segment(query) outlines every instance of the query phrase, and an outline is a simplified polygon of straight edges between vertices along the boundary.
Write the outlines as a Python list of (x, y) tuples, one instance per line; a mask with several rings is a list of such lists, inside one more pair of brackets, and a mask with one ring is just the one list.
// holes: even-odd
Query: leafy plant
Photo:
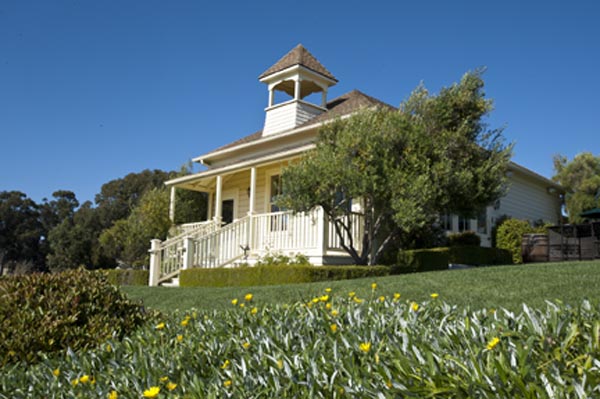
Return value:
[(500, 226), (497, 231), (497, 248), (506, 249), (512, 253), (513, 263), (518, 264), (523, 263), (522, 252), (522, 238), (524, 234), (533, 233), (545, 233), (546, 229), (544, 226), (540, 227), (532, 227), (528, 221), (516, 219), (506, 219)]
[(453, 233), (448, 236), (448, 242), (450, 247), (459, 246), (472, 246), (479, 247), (481, 243), (481, 238), (475, 232), (471, 231), (464, 231), (466, 232)]

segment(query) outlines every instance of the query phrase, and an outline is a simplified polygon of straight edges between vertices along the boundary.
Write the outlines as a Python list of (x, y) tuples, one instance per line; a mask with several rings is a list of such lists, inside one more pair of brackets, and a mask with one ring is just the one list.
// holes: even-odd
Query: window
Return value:
[(485, 209), (484, 211), (479, 214), (477, 218), (477, 232), (480, 234), (486, 234), (488, 233), (487, 222), (487, 213)]
[(462, 216), (459, 216), (458, 221), (458, 231), (461, 232), (467, 231), (470, 230), (470, 219), (466, 218)]
[(440, 226), (443, 230), (447, 231), (451, 231), (453, 230), (452, 223), (452, 215), (446, 213), (441, 215), (439, 220)]
[(228, 199), (223, 201), (222, 202), (222, 223), (224, 224), (228, 224), (233, 222), (234, 216), (234, 200), (232, 199)]

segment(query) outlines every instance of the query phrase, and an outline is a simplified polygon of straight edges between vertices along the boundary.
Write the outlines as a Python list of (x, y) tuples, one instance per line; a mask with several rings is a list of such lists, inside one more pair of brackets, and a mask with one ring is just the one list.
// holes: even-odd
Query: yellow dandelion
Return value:
[(369, 342), (364, 342), (359, 345), (359, 348), (362, 352), (367, 353), (370, 351), (371, 347), (371, 343)]
[(486, 347), (488, 350), (492, 350), (499, 344), (500, 340), (498, 337), (494, 337), (488, 342)]
[(187, 317), (183, 319), (180, 324), (181, 324), (182, 327), (186, 327), (188, 324), (190, 319), (191, 318)]
[(333, 307), (332, 306), (331, 302), (328, 302), (325, 306), (326, 309), (329, 310)]
[(361, 304), (364, 300), (361, 299), (355, 296), (354, 298), (353, 296), (353, 301), (358, 304)]
[(338, 329), (338, 328), (337, 324), (333, 323), (335, 324), (331, 324), (330, 327), (331, 332), (336, 333)]
[(393, 385), (391, 381), (389, 379), (386, 383), (386, 387), (389, 389), (391, 389)]
[(256, 315), (258, 311), (257, 307), (253, 307), (255, 308), (252, 308), (250, 313), (253, 315)]
[(230, 380), (226, 380), (227, 381), (224, 381), (223, 385), (225, 386), (223, 387), (228, 387), (232, 385), (232, 381)]
[(324, 295), (319, 298), (321, 302), (327, 302), (329, 300), (329, 296), (328, 295)]
[(75, 387), (79, 384), (79, 380), (77, 379), (75, 379), (71, 381), (72, 386)]
[(400, 293), (394, 293), (394, 296), (393, 294), (394, 301), (398, 301), (400, 299), (401, 295)]
[(225, 361), (221, 367), (223, 369), (225, 369), (229, 367), (230, 363), (230, 361), (229, 360), (225, 360)]
[(176, 340), (177, 338), (177, 342), (181, 343), (183, 340), (183, 335), (179, 334), (178, 336), (177, 334)]
[(163, 383), (169, 380), (170, 379), (166, 376), (164, 376), (160, 378), (159, 381)]
[(348, 296), (351, 298), (355, 296), (356, 295), (354, 291), (350, 292), (349, 292)]
[(159, 395), (160, 391), (160, 388), (157, 386), (153, 386), (143, 392), (144, 399), (145, 398), (151, 398), (149, 399), (155, 398)]
[(433, 293), (429, 296), (433, 299), (435, 299), (439, 297), (439, 294), (437, 293)]
[(244, 342), (242, 345), (244, 349), (247, 349), (252, 345), (248, 342)]
[(117, 391), (113, 390), (108, 394), (108, 399), (118, 399), (118, 395)]
[(251, 301), (253, 298), (253, 294), (249, 293), (247, 294), (246, 294), (244, 298), (245, 298), (246, 301)]
[(178, 385), (172, 382), (169, 382), (166, 386), (166, 388), (170, 391), (174, 391), (172, 390), (176, 389), (177, 386)]
[(329, 293), (333, 290), (331, 288), (325, 288), (325, 292)]
[(155, 329), (160, 330), (165, 328), (165, 324), (166, 323), (162, 322), (160, 323), (157, 325), (156, 325)]
[(372, 283), (371, 286), (372, 290), (376, 290), (377, 286), (377, 283)]
[(231, 302), (233, 306), (234, 304), (234, 306), (238, 304), (238, 299), (236, 298), (235, 300), (234, 298)]
[(90, 376), (88, 375), (82, 375), (84, 376), (80, 377), (79, 382), (83, 384), (88, 383), (90, 380)]
[(242, 302), (239, 306), (242, 308), (246, 307), (245, 306), (244, 302), (243, 304)]
[(279, 359), (277, 362), (277, 365), (279, 369), (282, 369), (283, 367), (283, 360)]
[(413, 312), (417, 312), (419, 308), (419, 306), (416, 302), (412, 302), (411, 305), (411, 309)]
[(331, 311), (331, 315), (335, 317), (336, 315), (337, 317), (339, 313), (338, 311), (334, 309), (334, 310)]
[(314, 303), (318, 303), (319, 302), (319, 298), (317, 297), (316, 297), (312, 299), (313, 304)]
[(60, 371), (57, 367), (57, 369), (54, 369), (52, 372), (52, 373), (54, 376), (55, 377), (59, 377), (60, 375)]
[(379, 299), (380, 302), (384, 302), (385, 300), (385, 296), (380, 296)]

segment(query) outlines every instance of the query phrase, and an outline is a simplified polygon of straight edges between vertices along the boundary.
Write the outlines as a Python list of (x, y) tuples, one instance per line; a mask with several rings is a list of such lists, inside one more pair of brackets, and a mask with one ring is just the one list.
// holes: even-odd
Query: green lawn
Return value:
[(133, 299), (141, 299), (146, 306), (163, 311), (194, 308), (220, 309), (230, 307), (232, 298), (241, 298), (247, 293), (253, 293), (256, 304), (289, 303), (300, 301), (307, 301), (318, 295), (322, 295), (325, 288), (330, 287), (334, 293), (346, 294), (351, 291), (355, 291), (359, 297), (368, 298), (371, 294), (371, 283), (376, 282), (378, 286), (375, 295), (389, 296), (398, 291), (404, 300), (424, 301), (432, 293), (438, 293), (441, 299), (451, 304), (476, 308), (497, 308), (502, 307), (514, 310), (520, 309), (522, 303), (537, 307), (543, 306), (546, 300), (577, 304), (585, 297), (595, 303), (600, 303), (600, 261), (572, 262), (535, 264), (478, 268), (463, 270), (454, 270), (375, 278), (304, 284), (233, 288), (197, 288), (123, 287), (124, 291)]

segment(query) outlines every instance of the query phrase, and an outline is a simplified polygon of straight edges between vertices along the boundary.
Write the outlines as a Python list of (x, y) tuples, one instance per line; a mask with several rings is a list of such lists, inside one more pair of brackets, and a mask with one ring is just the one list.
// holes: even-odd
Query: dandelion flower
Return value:
[(223, 385), (226, 387), (228, 387), (232, 385), (232, 381), (231, 380), (228, 380), (224, 381)]
[(247, 294), (246, 294), (244, 298), (245, 298), (246, 301), (251, 301), (253, 298), (253, 294), (249, 293)]
[(437, 293), (433, 293), (429, 296), (433, 299), (434, 299), (438, 298), (439, 294)]
[(166, 386), (166, 388), (170, 391), (174, 391), (172, 390), (176, 389), (177, 386), (178, 385), (172, 382), (169, 382)]
[(385, 300), (385, 296), (380, 296), (379, 299), (380, 302), (384, 302)]
[(169, 380), (170, 379), (166, 376), (164, 376), (160, 378), (159, 381), (164, 383), (165, 382)]
[(413, 312), (417, 312), (419, 308), (419, 306), (416, 302), (412, 302), (411, 305), (411, 309)]
[(351, 298), (355, 296), (356, 295), (354, 291), (350, 292), (349, 292), (348, 296)]
[(54, 376), (55, 377), (59, 377), (60, 375), (60, 371), (57, 367), (57, 369), (54, 369), (52, 373)]
[(177, 334), (176, 340), (177, 338), (177, 342), (181, 343), (183, 340), (183, 336), (184, 335), (180, 334), (178, 336)]
[(246, 307), (245, 306), (244, 302), (243, 304), (242, 302), (239, 306), (242, 308)]
[(251, 344), (248, 342), (244, 342), (242, 345), (244, 349), (248, 349), (249, 348)]
[(328, 302), (325, 306), (326, 309), (329, 310), (330, 310), (332, 306), (331, 302)]
[(329, 300), (329, 296), (328, 295), (324, 295), (319, 298), (321, 302), (327, 302)]
[(336, 333), (338, 328), (337, 324), (333, 323), (335, 324), (331, 324), (330, 327), (331, 332)]
[(277, 362), (277, 365), (279, 369), (282, 369), (283, 367), (283, 360), (279, 359)]
[(362, 352), (367, 353), (370, 351), (371, 347), (371, 343), (369, 342), (364, 342), (359, 345), (359, 348)]
[(333, 290), (331, 288), (327, 288), (326, 287), (325, 292), (329, 293)]
[(225, 361), (221, 367), (223, 369), (225, 369), (229, 367), (230, 363), (230, 361), (229, 360), (225, 360)]
[(183, 319), (180, 324), (181, 324), (182, 327), (186, 327), (188, 324), (190, 319), (191, 318), (187, 317)]
[(401, 295), (400, 293), (394, 293), (394, 296), (393, 294), (394, 301), (398, 301), (400, 299)]
[(160, 330), (165, 328), (165, 324), (166, 323), (162, 322), (160, 323), (157, 325), (156, 325), (155, 329)]
[(339, 313), (338, 311), (334, 309), (334, 310), (331, 311), (331, 315), (335, 317), (336, 315), (337, 317)]
[(353, 301), (358, 304), (361, 304), (364, 300), (361, 299), (355, 296), (354, 298), (353, 296)]
[(488, 342), (486, 347), (488, 350), (492, 350), (497, 346), (500, 341), (501, 340), (497, 337), (495, 337)]
[(255, 307), (254, 306), (251, 310), (251, 314), (254, 315), (256, 315), (258, 311), (259, 310)]
[(372, 283), (371, 286), (372, 290), (376, 290), (377, 286), (377, 283)]
[(151, 398), (149, 399), (155, 398), (159, 395), (160, 391), (160, 388), (157, 386), (153, 386), (143, 392), (144, 399), (145, 398)]
[(90, 380), (89, 374), (88, 376), (87, 374), (80, 377), (79, 382), (84, 384), (89, 382)]
[(238, 304), (238, 299), (236, 298), (231, 301), (232, 305), (234, 305), (234, 306)]
[(113, 390), (108, 394), (108, 399), (118, 399), (118, 395), (117, 391)]
[(317, 297), (316, 297), (312, 299), (312, 302), (316, 304), (317, 303), (319, 302), (319, 298)]
[(113, 348), (112, 347), (110, 344), (106, 344), (106, 351), (110, 353), (111, 353)]
[(75, 379), (71, 381), (72, 386), (75, 387), (79, 384), (79, 380), (77, 379)]

